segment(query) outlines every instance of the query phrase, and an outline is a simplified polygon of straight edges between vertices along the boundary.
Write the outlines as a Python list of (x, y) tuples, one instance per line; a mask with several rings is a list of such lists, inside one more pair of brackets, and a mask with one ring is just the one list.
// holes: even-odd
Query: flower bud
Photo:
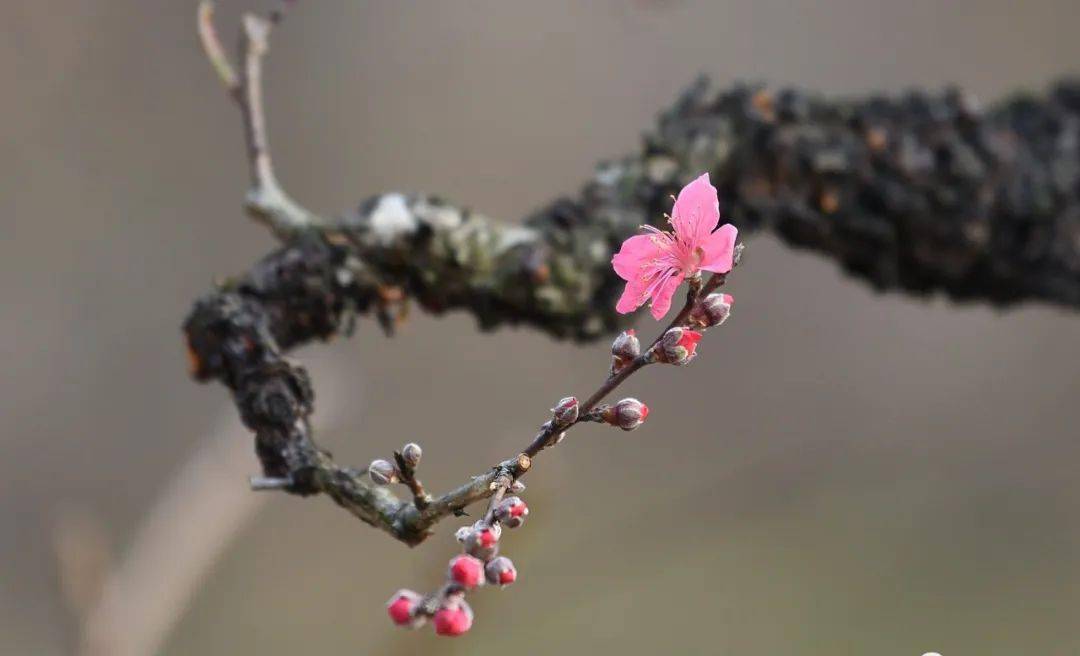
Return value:
[(733, 298), (730, 294), (714, 293), (707, 296), (696, 304), (689, 317), (691, 322), (702, 328), (706, 328), (720, 325), (729, 317), (733, 304)]
[(423, 624), (425, 619), (423, 615), (417, 615), (416, 611), (418, 610), (423, 600), (423, 596), (411, 590), (401, 589), (387, 603), (387, 611), (392, 621), (399, 626), (407, 626), (411, 628), (415, 628)]
[(376, 459), (371, 462), (368, 469), (369, 476), (374, 483), (378, 485), (385, 485), (391, 483), (395, 483), (399, 481), (399, 473), (396, 467), (391, 463), (382, 459)]
[(568, 426), (573, 423), (578, 419), (579, 411), (579, 404), (577, 399), (571, 396), (561, 399), (552, 410), (555, 424), (559, 426)]
[(464, 543), (472, 532), (474, 528), (467, 526), (463, 526), (458, 529), (455, 533), (455, 539), (460, 542)]
[(686, 364), (696, 356), (696, 347), (702, 336), (699, 332), (687, 328), (675, 327), (668, 330), (663, 336), (655, 351), (659, 361), (681, 366)]
[(609, 406), (603, 409), (601, 416), (606, 423), (619, 427), (627, 431), (634, 430), (644, 422), (650, 411), (645, 404), (634, 398), (627, 398), (621, 400), (613, 406)]
[(640, 343), (633, 328), (619, 334), (613, 342), (611, 351), (613, 356), (625, 359), (632, 359), (640, 355), (641, 349)]
[(410, 442), (403, 447), (401, 453), (403, 459), (410, 467), (416, 467), (419, 463), (422, 457), (422, 449), (418, 444)]
[(498, 550), (499, 532), (495, 527), (485, 525), (481, 527), (474, 527), (467, 536), (464, 543), (466, 552), (473, 556), (485, 561), (495, 556)]
[(450, 562), (449, 566), (448, 577), (453, 581), (467, 590), (471, 590), (482, 583), (484, 579), (484, 564), (479, 560), (472, 556), (463, 554), (454, 557)]
[(496, 516), (502, 524), (510, 528), (516, 528), (522, 525), (529, 512), (528, 508), (524, 501), (514, 495), (503, 500), (496, 509)]
[(516, 569), (509, 558), (500, 556), (494, 559), (487, 564), (485, 568), (485, 574), (488, 582), (494, 585), (506, 586), (516, 581), (517, 575)]
[(514, 480), (510, 487), (509, 486), (509, 491), (514, 494), (520, 494), (526, 490), (526, 485), (522, 481), (518, 480)]
[(471, 628), (473, 621), (473, 612), (465, 599), (457, 598), (448, 600), (434, 614), (433, 622), (436, 634), (444, 636), (458, 636), (464, 634)]
[(636, 358), (640, 355), (641, 348), (640, 343), (633, 329), (630, 329), (621, 333), (614, 340), (612, 346), (612, 359), (610, 372), (613, 376), (631, 363)]
[(502, 529), (499, 524), (489, 524), (482, 519), (480, 519), (473, 523), (472, 528), (477, 531), (481, 531), (486, 529), (492, 532), (496, 541), (501, 538)]

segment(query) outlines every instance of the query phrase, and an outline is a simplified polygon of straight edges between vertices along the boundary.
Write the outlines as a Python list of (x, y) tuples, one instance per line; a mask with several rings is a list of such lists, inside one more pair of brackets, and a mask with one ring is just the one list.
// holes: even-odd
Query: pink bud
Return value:
[(369, 476), (374, 483), (378, 485), (385, 485), (391, 483), (395, 483), (399, 481), (399, 474), (396, 467), (391, 463), (382, 459), (376, 459), (371, 462), (368, 469)]
[(482, 562), (473, 556), (463, 554), (454, 557), (450, 562), (448, 575), (451, 580), (468, 590), (472, 589), (483, 582), (484, 570), (484, 566)]
[(388, 614), (394, 623), (399, 626), (407, 626), (414, 628), (422, 624), (425, 618), (415, 614), (424, 597), (413, 591), (404, 589), (398, 591), (387, 603)]
[(473, 529), (467, 536), (464, 544), (467, 553), (486, 561), (495, 556), (498, 549), (499, 534), (495, 528), (487, 525)]
[(703, 299), (695, 306), (690, 315), (690, 321), (703, 328), (717, 326), (723, 323), (729, 316), (733, 305), (733, 298), (730, 294), (715, 293), (709, 295)]
[(515, 494), (520, 494), (526, 490), (526, 485), (522, 481), (518, 480), (514, 480), (509, 489), (509, 491)]
[(668, 330), (663, 336), (655, 351), (659, 361), (681, 366), (691, 361), (696, 355), (696, 347), (702, 336), (699, 332), (686, 328), (676, 327)]
[(464, 634), (471, 628), (473, 621), (473, 612), (467, 603), (462, 599), (447, 600), (445, 605), (437, 610), (433, 619), (436, 634), (444, 636), (458, 636)]
[(498, 557), (489, 562), (485, 568), (485, 572), (488, 582), (495, 585), (506, 586), (516, 581), (517, 575), (516, 569), (510, 559), (506, 557)]
[(505, 499), (500, 503), (496, 510), (496, 516), (502, 524), (510, 528), (516, 528), (522, 525), (529, 512), (529, 510), (525, 502), (518, 497), (514, 496)]
[(604, 408), (601, 415), (604, 421), (628, 431), (635, 429), (643, 423), (649, 414), (649, 409), (645, 404), (634, 398), (621, 399), (616, 405)]
[(552, 410), (555, 424), (559, 426), (568, 426), (574, 423), (578, 419), (579, 409), (579, 404), (577, 399), (571, 396), (561, 399)]

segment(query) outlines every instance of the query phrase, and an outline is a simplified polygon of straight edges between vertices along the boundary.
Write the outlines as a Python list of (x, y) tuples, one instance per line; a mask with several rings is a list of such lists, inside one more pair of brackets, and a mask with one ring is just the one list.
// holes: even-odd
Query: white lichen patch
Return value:
[(419, 224), (416, 216), (411, 210), (406, 196), (399, 193), (390, 193), (382, 196), (368, 217), (368, 224), (377, 241), (383, 244), (391, 243), (403, 235), (413, 234), (417, 229)]
[(458, 209), (444, 205), (437, 205), (421, 199), (415, 205), (415, 215), (435, 230), (454, 230), (462, 224), (462, 215)]
[(538, 237), (536, 231), (530, 228), (513, 226), (508, 226), (501, 231), (499, 241), (497, 245), (497, 250), (501, 252), (519, 245), (535, 241)]

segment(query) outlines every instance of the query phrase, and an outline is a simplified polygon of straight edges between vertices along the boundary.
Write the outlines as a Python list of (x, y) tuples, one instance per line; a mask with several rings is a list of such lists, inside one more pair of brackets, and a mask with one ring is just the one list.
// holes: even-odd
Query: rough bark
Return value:
[(347, 331), (356, 313), (384, 310), (395, 293), (413, 299), (429, 312), (466, 309), (485, 330), (505, 323), (528, 325), (555, 337), (588, 340), (614, 331), (621, 321), (612, 308), (620, 285), (610, 266), (611, 253), (643, 222), (660, 223), (672, 195), (696, 172), (711, 171), (726, 217), (744, 231), (771, 228), (791, 244), (823, 252), (877, 288), (924, 294), (939, 291), (952, 297), (1002, 304), (1038, 299), (1075, 307), (1080, 299), (1080, 84), (1063, 83), (1041, 98), (1017, 97), (982, 113), (959, 91), (838, 102), (797, 91), (741, 86), (718, 93), (700, 81), (665, 114), (639, 154), (601, 165), (577, 198), (557, 200), (518, 225), (500, 223), (433, 197), (392, 193), (374, 197), (337, 220), (277, 221), (274, 206), (260, 214), (287, 242), (245, 274), (198, 301), (184, 326), (197, 379), (223, 381), (231, 390), (246, 425), (256, 433), (256, 449), (266, 476), (284, 481), (282, 488), (297, 494), (325, 493), (363, 520), (412, 545), (422, 540), (435, 522), (490, 494), (496, 477), (516, 467), (515, 460), (500, 464), (421, 510), (368, 481), (361, 471), (339, 467), (313, 441), (308, 423), (314, 402), (306, 372), (282, 357), (289, 348)]

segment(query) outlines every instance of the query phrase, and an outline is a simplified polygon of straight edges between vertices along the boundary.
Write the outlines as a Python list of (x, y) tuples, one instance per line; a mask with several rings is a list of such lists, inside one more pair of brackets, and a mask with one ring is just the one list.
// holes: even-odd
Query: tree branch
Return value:
[[(309, 424), (314, 400), (306, 372), (283, 358), (288, 348), (349, 331), (354, 315), (381, 308), (393, 288), (432, 312), (466, 309), (487, 329), (506, 323), (529, 325), (555, 337), (589, 340), (614, 331), (621, 323), (613, 302), (620, 285), (609, 264), (612, 251), (642, 224), (660, 220), (672, 194), (695, 172), (710, 171), (721, 192), (721, 207), (741, 229), (772, 228), (790, 243), (826, 252), (876, 287), (1006, 303), (1030, 298), (1080, 306), (1080, 84), (1063, 84), (1042, 99), (1017, 98), (983, 113), (960, 93), (913, 93), (903, 98), (834, 101), (792, 90), (773, 92), (757, 86), (740, 86), (718, 93), (702, 80), (667, 111), (639, 154), (601, 166), (577, 199), (560, 199), (528, 218), (523, 226), (502, 224), (430, 196), (389, 193), (374, 197), (335, 221), (320, 219), (288, 199), (273, 176), (262, 105), (261, 66), (272, 21), (246, 15), (242, 35), (244, 67), (235, 90), (244, 122), (253, 179), (248, 208), (272, 227), (285, 244), (246, 274), (198, 301), (184, 326), (196, 379), (220, 380), (230, 388), (246, 425), (256, 433), (256, 449), (270, 486), (301, 495), (323, 493), (364, 521), (411, 545), (422, 541), (436, 522), (495, 492), (502, 477), (518, 477), (553, 435), (540, 435), (521, 457), (500, 463), (422, 509), (369, 482), (363, 471), (340, 467), (313, 440)], [(213, 28), (200, 23), (207, 54), (228, 85), (230, 65), (221, 58)]]

